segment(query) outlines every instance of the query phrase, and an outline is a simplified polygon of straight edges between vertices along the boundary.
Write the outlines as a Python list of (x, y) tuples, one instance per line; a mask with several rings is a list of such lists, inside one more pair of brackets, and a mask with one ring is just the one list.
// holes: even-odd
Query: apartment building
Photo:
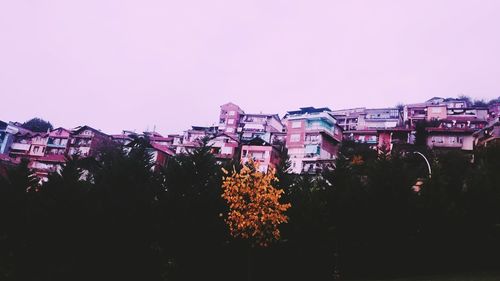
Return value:
[(231, 133), (220, 132), (213, 136), (208, 140), (207, 145), (211, 147), (211, 152), (220, 163), (239, 157), (240, 147), (240, 141), (235, 134)]
[(338, 124), (330, 109), (326, 108), (303, 107), (298, 110), (288, 111), (284, 118), (287, 130), (286, 144), (292, 165), (291, 169), (293, 173), (312, 173), (317, 172), (325, 168), (332, 167), (338, 151), (338, 146), (342, 139), (342, 129)]
[(475, 140), (475, 146), (478, 147), (485, 147), (492, 144), (500, 144), (500, 117), (496, 117), (495, 119), (490, 120), (489, 124), (480, 130), (476, 131), (473, 135)]
[(262, 172), (267, 172), (269, 168), (276, 168), (280, 161), (280, 151), (281, 147), (278, 145), (274, 145), (258, 137), (251, 140), (243, 141), (241, 149), (241, 163), (245, 164), (251, 159), (260, 164), (259, 165), (259, 170)]
[(488, 123), (486, 120), (487, 116), (485, 115), (483, 110), (479, 110), (464, 108), (466, 109), (448, 109), (448, 117), (439, 121), (438, 127), (432, 127), (426, 128), (428, 133), (427, 142), (427, 146), (432, 149), (458, 149), (470, 151), (474, 149), (474, 133), (484, 128)]
[(449, 114), (449, 109), (452, 112), (456, 110), (458, 112), (469, 107), (467, 100), (462, 99), (434, 97), (422, 103), (408, 104), (404, 106), (403, 111), (403, 122), (407, 128), (415, 128), (417, 123), (425, 120), (428, 121), (445, 119)]
[(220, 111), (218, 129), (223, 132), (230, 134), (236, 134), (239, 126), (240, 120), (244, 112), (239, 106), (230, 102), (220, 106)]
[(68, 153), (69, 145), (70, 143), (71, 131), (61, 127), (49, 131), (48, 138), (46, 146), (46, 155), (64, 155)]
[(71, 132), (71, 139), (69, 147), (69, 154), (72, 155), (78, 154), (83, 157), (92, 156), (96, 156), (100, 148), (101, 148), (109, 144), (112, 140), (110, 136), (100, 131), (89, 126), (84, 125), (74, 128)]
[(241, 140), (250, 140), (259, 137), (266, 140), (267, 142), (271, 142), (269, 138), (272, 135), (269, 133), (276, 133), (283, 132), (284, 127), (278, 114), (244, 114), (240, 116), (238, 124), (237, 132)]
[(192, 151), (200, 146), (202, 141), (212, 138), (219, 133), (219, 128), (214, 126), (209, 127), (197, 126), (192, 126), (191, 129), (184, 131), (183, 136), (182, 134), (182, 139), (177, 138), (177, 140), (172, 140), (178, 143), (175, 148), (176, 154), (193, 152)]

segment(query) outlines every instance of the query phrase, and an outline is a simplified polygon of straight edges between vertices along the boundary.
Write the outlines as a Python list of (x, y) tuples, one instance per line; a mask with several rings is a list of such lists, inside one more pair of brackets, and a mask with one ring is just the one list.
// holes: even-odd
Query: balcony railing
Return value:
[(459, 148), (463, 146), (463, 144), (462, 143), (458, 143), (440, 142), (433, 142), (433, 146), (438, 147), (442, 147)]

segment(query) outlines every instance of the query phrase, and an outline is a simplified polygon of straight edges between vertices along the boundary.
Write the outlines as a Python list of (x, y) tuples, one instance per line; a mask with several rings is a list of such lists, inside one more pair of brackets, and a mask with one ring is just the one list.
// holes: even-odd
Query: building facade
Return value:
[(323, 108), (305, 107), (294, 111), (288, 111), (284, 118), (287, 130), (286, 145), (291, 162), (291, 171), (294, 173), (312, 173), (317, 172), (325, 168), (333, 168), (334, 162), (338, 152), (338, 146), (342, 140), (342, 130), (329, 108)]

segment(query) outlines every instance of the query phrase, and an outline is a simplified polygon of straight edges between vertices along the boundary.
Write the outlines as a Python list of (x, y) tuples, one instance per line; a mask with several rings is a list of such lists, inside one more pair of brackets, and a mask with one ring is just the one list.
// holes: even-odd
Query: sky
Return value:
[(358, 107), (387, 107), (402, 103), (420, 102), (435, 96), (448, 97), (467, 95), (479, 100), (500, 97), (500, 0), (326, 0), (322, 1), (268, 0), (257, 1), (213, 0), (185, 0), (179, 1), (157, 0), (0, 0), (0, 120), (21, 122), (34, 117), (44, 118), (57, 126), (70, 127), (86, 124), (109, 133), (119, 133), (122, 129), (142, 131), (155, 129), (161, 133), (179, 133), (193, 125), (211, 125), (218, 121), (219, 106), (227, 102), (236, 103), (247, 112), (283, 113), (305, 106), (329, 107), (335, 109)]

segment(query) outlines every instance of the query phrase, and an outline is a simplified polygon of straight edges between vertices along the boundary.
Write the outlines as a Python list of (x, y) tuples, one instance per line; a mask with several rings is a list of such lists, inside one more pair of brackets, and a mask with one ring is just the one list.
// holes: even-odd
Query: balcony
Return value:
[(14, 143), (11, 145), (11, 149), (14, 150), (27, 151), (29, 150), (31, 145), (29, 144), (18, 143)]
[(462, 143), (454, 142), (455, 143), (443, 142), (432, 142), (432, 146), (434, 147), (449, 148), (460, 148), (464, 145)]
[(59, 144), (51, 143), (47, 143), (48, 148), (49, 147), (56, 148), (66, 148), (66, 144)]

